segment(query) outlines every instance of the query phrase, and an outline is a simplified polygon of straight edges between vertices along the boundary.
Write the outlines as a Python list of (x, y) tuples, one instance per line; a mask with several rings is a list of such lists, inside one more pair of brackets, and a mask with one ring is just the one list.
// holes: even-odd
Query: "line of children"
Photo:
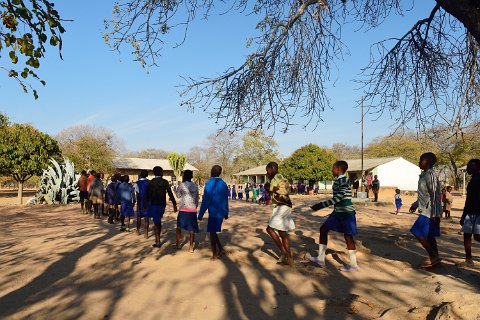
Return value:
[(346, 243), (350, 260), (349, 264), (346, 264), (339, 270), (344, 271), (359, 271), (356, 256), (356, 248), (353, 236), (357, 234), (356, 217), (356, 212), (351, 197), (351, 189), (348, 181), (345, 175), (348, 169), (348, 164), (344, 161), (338, 161), (333, 165), (332, 172), (335, 178), (332, 186), (333, 192), (333, 198), (316, 204), (310, 208), (315, 211), (334, 205), (334, 210), (320, 228), (319, 245), (319, 252), (317, 257), (307, 256), (309, 260), (322, 267), (325, 266), (325, 256), (327, 248), (329, 231), (333, 231), (343, 233)]

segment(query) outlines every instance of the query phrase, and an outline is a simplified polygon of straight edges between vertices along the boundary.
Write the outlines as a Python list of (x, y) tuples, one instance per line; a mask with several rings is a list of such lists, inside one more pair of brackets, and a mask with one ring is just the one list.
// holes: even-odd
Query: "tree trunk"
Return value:
[(23, 203), (23, 190), (24, 182), (22, 181), (18, 181), (18, 202), (21, 206)]
[(480, 45), (480, 2), (477, 0), (435, 0), (441, 7), (444, 10), (453, 16), (461, 22)]

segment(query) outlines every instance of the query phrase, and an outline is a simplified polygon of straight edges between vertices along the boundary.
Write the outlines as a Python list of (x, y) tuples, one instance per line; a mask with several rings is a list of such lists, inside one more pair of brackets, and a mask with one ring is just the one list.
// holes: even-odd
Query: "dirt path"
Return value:
[[(78, 206), (0, 207), (1, 230), (0, 235), (0, 294), (1, 318), (18, 319), (135, 319), (270, 319), (480, 319), (479, 302), (480, 278), (479, 269), (459, 270), (453, 265), (463, 257), (462, 237), (458, 234), (461, 198), (455, 199), (454, 222), (443, 222), (439, 245), (445, 262), (437, 270), (427, 271), (417, 268), (425, 254), (408, 231), (416, 215), (393, 216), (390, 212), (394, 209), (383, 207), (359, 207), (357, 216), (359, 229), (358, 244), (360, 271), (356, 273), (341, 273), (338, 269), (347, 259), (343, 236), (331, 234), (325, 270), (299, 261), (305, 252), (315, 253), (318, 247), (318, 229), (329, 210), (325, 210), (312, 214), (308, 208), (316, 199), (309, 197), (297, 197), (294, 210), (297, 230), (290, 235), (297, 263), (291, 268), (276, 265), (277, 251), (265, 230), (271, 210), (254, 204), (232, 203), (231, 218), (225, 222), (221, 237), (229, 254), (220, 262), (211, 262), (206, 232), (198, 234), (199, 248), (192, 254), (187, 252), (187, 246), (177, 252), (171, 246), (174, 240), (175, 215), (170, 211), (164, 220), (163, 247), (156, 249), (151, 247), (153, 241), (131, 233), (120, 233), (118, 227), (81, 215)], [(478, 253), (480, 246), (476, 244), (473, 251)], [(200, 229), (206, 229), (203, 221)]]

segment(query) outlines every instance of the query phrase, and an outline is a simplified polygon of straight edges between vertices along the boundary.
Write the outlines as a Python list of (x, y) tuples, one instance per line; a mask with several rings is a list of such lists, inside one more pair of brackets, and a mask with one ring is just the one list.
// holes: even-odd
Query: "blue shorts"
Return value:
[(120, 212), (121, 216), (128, 217), (132, 217), (135, 215), (133, 205), (133, 203), (129, 202), (123, 202), (121, 203)]
[(164, 205), (149, 205), (147, 211), (147, 216), (152, 218), (154, 223), (159, 224), (157, 223), (161, 223), (161, 221), (165, 212), (166, 206)]
[(88, 192), (86, 191), (80, 191), (80, 201), (83, 201), (88, 199)]
[(177, 218), (177, 227), (187, 231), (192, 232), (198, 233), (199, 231), (197, 216), (196, 212), (186, 212), (180, 211)]
[(435, 222), (429, 218), (425, 216), (421, 215), (420, 214), (410, 230), (411, 233), (417, 237), (422, 238), (439, 237), (440, 235), (440, 224)]
[(397, 209), (400, 209), (402, 206), (402, 200), (400, 199), (395, 199), (395, 204)]
[(341, 233), (348, 235), (355, 235), (357, 234), (356, 219), (355, 215), (351, 216), (343, 217), (341, 218), (330, 215), (324, 223), (323, 225), (327, 227), (329, 230)]
[(144, 218), (148, 217), (147, 210), (140, 207), (139, 209), (137, 206), (137, 210), (136, 214), (137, 218)]
[(221, 232), (222, 222), (223, 224), (223, 218), (219, 218), (209, 217), (208, 219), (207, 228), (207, 232)]

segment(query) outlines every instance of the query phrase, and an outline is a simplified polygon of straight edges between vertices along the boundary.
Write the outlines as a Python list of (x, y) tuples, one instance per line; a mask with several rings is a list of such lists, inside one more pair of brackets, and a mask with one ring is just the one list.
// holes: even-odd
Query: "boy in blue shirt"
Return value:
[(149, 224), (149, 219), (146, 213), (146, 206), (145, 201), (146, 197), (147, 187), (149, 180), (147, 179), (148, 175), (148, 170), (142, 170), (139, 175), (139, 180), (134, 184), (134, 188), (137, 201), (137, 207), (136, 230), (136, 234), (140, 236), (141, 221), (143, 217), (145, 221), (145, 232), (144, 237), (148, 240)]
[(207, 229), (210, 234), (210, 237), (212, 253), (212, 260), (216, 260), (224, 254), (224, 249), (220, 242), (217, 232), (221, 232), (221, 227), (224, 219), (228, 219), (229, 209), (228, 203), (229, 195), (228, 185), (220, 178), (222, 167), (218, 165), (214, 165), (211, 170), (211, 179), (208, 180), (205, 186), (200, 210), (198, 216), (198, 220), (202, 220), (207, 209), (209, 214)]
[(308, 256), (308, 259), (322, 267), (325, 266), (325, 255), (327, 247), (329, 231), (333, 231), (343, 233), (346, 243), (350, 259), (350, 263), (343, 266), (340, 271), (359, 271), (357, 263), (355, 242), (353, 236), (357, 234), (356, 219), (356, 211), (351, 199), (351, 190), (350, 185), (346, 177), (346, 173), (348, 169), (348, 164), (344, 161), (338, 161), (333, 164), (332, 172), (335, 178), (332, 188), (333, 190), (333, 198), (314, 205), (311, 208), (315, 211), (334, 205), (334, 210), (320, 228), (319, 251), (318, 257), (314, 257)]
[[(130, 231), (130, 220), (134, 215), (135, 195), (133, 187), (129, 182), (129, 175), (124, 175), (122, 179), (122, 183), (118, 186), (116, 194), (116, 198), (117, 198), (120, 204), (121, 228), (122, 231)], [(127, 218), (127, 222), (125, 225), (125, 218)]]

